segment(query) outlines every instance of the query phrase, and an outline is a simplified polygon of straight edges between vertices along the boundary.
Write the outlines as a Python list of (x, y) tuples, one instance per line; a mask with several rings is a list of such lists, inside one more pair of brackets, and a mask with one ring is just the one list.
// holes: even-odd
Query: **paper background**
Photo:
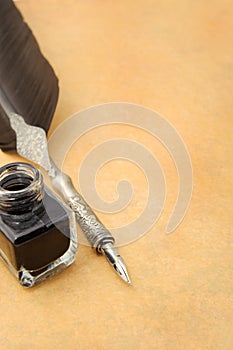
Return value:
[[(103, 257), (99, 257), (88, 247), (80, 246), (76, 263), (59, 275), (30, 290), (23, 289), (1, 262), (0, 325), (1, 330), (0, 345), (1, 350), (42, 349), (99, 349), (214, 350), (231, 350), (233, 346), (232, 247), (232, 147), (233, 35), (233, 4), (228, 1), (149, 1), (103, 1), (23, 0), (16, 3), (39, 41), (43, 52), (55, 69), (60, 81), (60, 98), (51, 128), (51, 132), (66, 118), (81, 109), (105, 102), (124, 101), (138, 103), (156, 110), (171, 122), (182, 136), (190, 152), (194, 171), (194, 190), (191, 204), (185, 219), (175, 232), (168, 237), (165, 233), (165, 228), (177, 194), (177, 174), (171, 159), (162, 145), (148, 134), (120, 126), (111, 126), (106, 129), (95, 130), (81, 139), (79, 145), (74, 145), (67, 158), (66, 171), (75, 177), (80, 163), (90, 148), (101, 140), (117, 136), (131, 137), (145, 144), (159, 159), (166, 174), (168, 191), (165, 209), (159, 221), (142, 239), (119, 249), (127, 264), (134, 286), (128, 287), (114, 274)], [(108, 200), (113, 199), (114, 185), (124, 169), (129, 178), (136, 171), (134, 167), (119, 163), (110, 165), (97, 176), (97, 186), (101, 195)], [(134, 182), (138, 205), (115, 217), (98, 214), (108, 227), (132, 220), (145, 205), (146, 182), (139, 170)], [(14, 155), (0, 153), (0, 164), (21, 159)]]

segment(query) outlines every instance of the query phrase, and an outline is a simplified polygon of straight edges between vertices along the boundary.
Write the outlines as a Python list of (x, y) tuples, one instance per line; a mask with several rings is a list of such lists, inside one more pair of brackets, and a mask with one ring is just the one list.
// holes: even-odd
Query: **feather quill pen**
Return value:
[[(114, 245), (115, 240), (111, 234), (104, 226), (81, 196), (76, 191), (69, 176), (61, 172), (51, 160), (48, 153), (46, 136), (55, 110), (58, 98), (58, 80), (51, 66), (42, 54), (38, 45), (30, 29), (11, 0), (0, 0), (0, 148), (4, 151), (13, 151), (17, 150), (19, 154), (32, 161), (43, 166), (52, 178), (52, 184), (75, 213), (78, 222), (88, 240), (97, 253), (103, 253), (114, 270), (126, 283), (131, 284), (125, 264)], [(48, 167), (37, 158), (36, 148), (41, 148), (47, 159)], [(44, 141), (37, 142), (37, 138)]]

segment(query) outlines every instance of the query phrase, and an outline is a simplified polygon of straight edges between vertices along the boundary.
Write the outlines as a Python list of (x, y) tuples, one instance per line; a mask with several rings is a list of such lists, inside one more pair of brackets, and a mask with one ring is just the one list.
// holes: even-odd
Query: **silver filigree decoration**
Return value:
[(91, 245), (96, 248), (101, 240), (105, 240), (113, 243), (114, 239), (110, 233), (103, 225), (82, 197), (82, 196), (77, 193), (77, 195), (69, 199), (68, 204), (75, 214), (78, 222), (81, 228), (88, 240)]
[(18, 154), (27, 159), (30, 160), (44, 168), (48, 172), (50, 176), (54, 177), (54, 170), (51, 164), (49, 156), (46, 134), (43, 128), (28, 125), (20, 115), (13, 113), (12, 112), (9, 116), (10, 123), (12, 128), (16, 134), (16, 145)]

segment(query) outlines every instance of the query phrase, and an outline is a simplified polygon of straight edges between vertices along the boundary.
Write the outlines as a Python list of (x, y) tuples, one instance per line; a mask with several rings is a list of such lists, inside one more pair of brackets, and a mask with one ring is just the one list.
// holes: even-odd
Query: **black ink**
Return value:
[(25, 163), (13, 163), (0, 168), (0, 254), (10, 267), (20, 276), (20, 271), (25, 270), (35, 277), (44, 270), (55, 261), (61, 257), (68, 251), (74, 237), (72, 237), (75, 229), (71, 220), (73, 213), (48, 189), (43, 184), (43, 178), (39, 171), (30, 165)]

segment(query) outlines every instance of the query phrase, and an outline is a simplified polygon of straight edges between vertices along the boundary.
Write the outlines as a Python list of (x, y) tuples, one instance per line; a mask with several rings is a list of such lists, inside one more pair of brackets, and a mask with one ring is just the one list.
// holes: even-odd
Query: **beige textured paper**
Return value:
[[(233, 346), (233, 332), (232, 209), (232, 148), (233, 34), (232, 20), (233, 6), (229, 1), (144, 1), (84, 1), (68, 0), (32, 1), (21, 0), (17, 5), (32, 28), (45, 55), (53, 66), (60, 79), (61, 92), (58, 106), (51, 128), (51, 132), (66, 118), (79, 110), (96, 104), (113, 101), (127, 101), (141, 104), (156, 110), (170, 121), (182, 136), (190, 152), (194, 170), (194, 190), (190, 208), (184, 220), (175, 232), (167, 237), (165, 230), (177, 193), (177, 176), (175, 167), (163, 146), (150, 135), (134, 128), (122, 126), (111, 126), (92, 131), (75, 144), (67, 156), (64, 170), (77, 180), (77, 170), (88, 151), (97, 143), (114, 137), (133, 138), (147, 146), (159, 160), (165, 172), (168, 190), (165, 208), (159, 221), (142, 239), (119, 249), (126, 262), (133, 282), (132, 288), (125, 285), (112, 271), (103, 257), (97, 257), (89, 247), (80, 246), (76, 263), (64, 272), (31, 290), (24, 290), (12, 276), (3, 263), (0, 264), (1, 286), (0, 303), (1, 307), (0, 320), (1, 331), (0, 346), (1, 350), (52, 349), (172, 350), (231, 350)], [(101, 169), (97, 177), (97, 189), (105, 200), (114, 200), (116, 183), (123, 175), (130, 179), (134, 187), (135, 195), (130, 207), (114, 216), (98, 214), (109, 228), (131, 221), (142, 211), (146, 201), (146, 182), (142, 173), (131, 164), (118, 160)], [(18, 156), (0, 153), (0, 164), (20, 160)]]

